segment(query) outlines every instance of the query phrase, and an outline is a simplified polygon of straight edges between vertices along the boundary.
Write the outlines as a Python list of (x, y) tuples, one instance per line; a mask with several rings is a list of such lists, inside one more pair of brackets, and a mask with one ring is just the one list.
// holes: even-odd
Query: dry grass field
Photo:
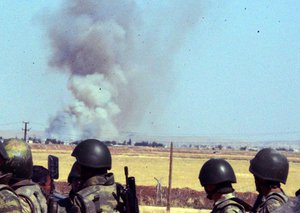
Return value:
[[(199, 186), (198, 175), (200, 169), (204, 162), (210, 158), (222, 157), (229, 161), (234, 168), (237, 178), (238, 183), (233, 186), (237, 192), (255, 192), (253, 176), (248, 172), (249, 164), (249, 160), (255, 156), (256, 152), (238, 151), (228, 151), (224, 150), (220, 151), (188, 149), (175, 148), (173, 155), (173, 171), (172, 188), (177, 188), (182, 189), (187, 188), (203, 192), (203, 188)], [(129, 176), (135, 176), (137, 186), (150, 186), (155, 187), (157, 183), (154, 177), (161, 181), (162, 187), (168, 187), (169, 157), (169, 149), (159, 148), (131, 147), (110, 147), (113, 160), (113, 169), (111, 170), (115, 175), (115, 180), (123, 184), (125, 183), (124, 172), (124, 166), (129, 166)], [(59, 157), (59, 170), (60, 176), (58, 181), (66, 181), (69, 172), (72, 165), (75, 160), (71, 153), (74, 147), (70, 146), (54, 145), (32, 145), (33, 159), (35, 164), (47, 167), (47, 156), (51, 154)], [(300, 166), (300, 157), (299, 153), (285, 153), (290, 162), (290, 169), (287, 184), (282, 187), (289, 196), (294, 196), (295, 191), (300, 187), (300, 180), (299, 176)], [(166, 212), (166, 207), (146, 206), (142, 204), (139, 208), (141, 213), (162, 213)], [(181, 208), (172, 207), (170, 213), (205, 213), (210, 211), (203, 209)], [(200, 200), (198, 196), (193, 200)]]
[[(249, 164), (249, 160), (255, 156), (256, 152), (238, 151), (223, 151), (214, 152), (210, 150), (182, 149), (174, 149), (173, 158), (173, 171), (172, 188), (188, 188), (201, 191), (203, 190), (198, 181), (198, 174), (201, 167), (206, 160), (213, 157), (220, 157), (224, 158), (230, 162), (234, 169), (237, 177), (237, 183), (233, 187), (239, 192), (254, 192), (255, 188), (252, 174), (248, 172)], [(168, 186), (169, 156), (169, 150), (162, 148), (128, 147), (110, 147), (113, 160), (113, 169), (111, 170), (115, 175), (116, 182), (125, 183), (124, 172), (124, 166), (129, 166), (129, 175), (135, 176), (137, 185), (150, 186), (155, 186), (157, 183), (154, 177), (161, 181), (162, 186)], [(43, 146), (39, 146), (33, 145), (32, 148), (34, 164), (47, 166), (47, 157), (49, 154), (56, 155), (60, 160), (60, 169), (59, 167), (60, 176), (59, 181), (66, 181), (70, 169), (75, 159), (71, 155), (73, 147), (69, 146), (59, 146), (55, 145)], [(285, 153), (290, 161), (290, 167), (288, 181), (283, 187), (288, 195), (293, 196), (295, 192), (300, 186), (300, 180), (299, 176), (300, 166), (300, 157), (299, 153)]]

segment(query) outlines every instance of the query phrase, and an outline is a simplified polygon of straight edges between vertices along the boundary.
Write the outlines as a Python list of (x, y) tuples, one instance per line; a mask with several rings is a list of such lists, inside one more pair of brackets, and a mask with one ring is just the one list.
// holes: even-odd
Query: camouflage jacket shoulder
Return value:
[(283, 205), (288, 201), (288, 197), (282, 192), (273, 192), (266, 196), (264, 201), (259, 207), (257, 211), (259, 213), (267, 213), (272, 212), (277, 209)]
[(117, 202), (112, 193), (116, 193), (116, 185), (114, 181), (113, 175), (111, 173), (101, 176), (95, 176), (87, 180), (84, 184), (85, 187), (76, 193), (74, 200), (74, 207), (79, 208), (81, 212), (87, 212), (91, 213), (102, 212), (118, 212), (115, 209), (117, 205)]
[(65, 213), (70, 212), (72, 205), (72, 200), (68, 197), (63, 199), (57, 200), (51, 200), (50, 198), (48, 205), (48, 213)]
[(22, 209), (20, 201), (17, 195), (13, 190), (13, 189), (6, 185), (2, 184), (0, 184), (0, 212), (20, 213), (22, 212)]
[(22, 200), (21, 201), (22, 206), (24, 210), (22, 211), (28, 212), (43, 213), (47, 212), (48, 207), (47, 206), (47, 201), (38, 184), (36, 184), (29, 180), (23, 180), (12, 186), (15, 190), (15, 191), (19, 196)]
[(235, 193), (230, 193), (223, 195), (221, 199), (220, 199), (216, 202), (212, 211), (212, 213), (244, 213), (245, 211), (245, 209), (243, 205), (237, 202), (234, 198), (236, 198), (234, 194)]
[(290, 200), (279, 208), (272, 212), (277, 213), (289, 213), (300, 212), (300, 196), (298, 195), (297, 197), (289, 199)]

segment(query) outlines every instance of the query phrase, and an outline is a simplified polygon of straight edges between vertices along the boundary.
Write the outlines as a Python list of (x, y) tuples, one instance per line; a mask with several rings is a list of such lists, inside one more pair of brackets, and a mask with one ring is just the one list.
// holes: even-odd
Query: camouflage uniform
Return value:
[(1, 167), (0, 176), (0, 212), (18, 213), (22, 213), (22, 209), (20, 201), (17, 195), (13, 190), (13, 189), (8, 186), (8, 182), (9, 182), (12, 176), (12, 174), (10, 173), (6, 173), (2, 171), (2, 167), (9, 158), (7, 153), (2, 143), (0, 143), (0, 169)]
[(234, 196), (235, 195), (234, 190), (231, 183), (236, 183), (236, 177), (234, 171), (232, 167), (225, 159), (219, 158), (212, 158), (205, 162), (200, 170), (198, 178), (199, 178), (201, 184), (204, 188), (206, 192), (208, 199), (213, 200), (218, 199), (214, 204), (212, 211), (212, 213), (225, 213), (229, 212), (238, 213), (245, 213), (245, 208), (250, 209), (250, 205)]
[(7, 213), (21, 213), (22, 211), (22, 209), (20, 201), (18, 197), (13, 191), (10, 187), (4, 184), (0, 184), (0, 212)]
[[(281, 206), (288, 201), (288, 197), (286, 196), (281, 188), (281, 183), (285, 184), (288, 176), (289, 168), (289, 162), (286, 156), (274, 149), (270, 148), (265, 148), (260, 150), (250, 162), (249, 171), (253, 174), (255, 181), (256, 189), (260, 196), (264, 195), (261, 203), (258, 207), (256, 212), (261, 213), (268, 213), (273, 211), (277, 209)], [(259, 201), (260, 197), (256, 200)]]
[(271, 193), (267, 195), (262, 203), (259, 207), (257, 211), (257, 213), (267, 213), (272, 212), (277, 209), (281, 207), (283, 205), (288, 201), (288, 197), (282, 192), (271, 192)]
[(274, 213), (289, 213), (300, 212), (300, 196), (298, 195), (297, 197), (290, 199), (289, 200), (289, 201), (279, 208), (274, 211)]
[(83, 183), (81, 190), (76, 193), (74, 199), (74, 205), (72, 208), (73, 211), (85, 213), (86, 212), (92, 213), (95, 212), (119, 212), (114, 209), (117, 207), (117, 200), (113, 197), (112, 192), (116, 193), (116, 185), (114, 181), (114, 177), (112, 173), (108, 173), (106, 174), (92, 177)]
[(221, 198), (217, 201), (216, 201), (212, 210), (212, 213), (244, 213), (245, 211), (245, 209), (242, 204), (238, 203), (235, 199), (236, 198), (234, 193), (229, 193), (227, 194), (223, 194)]
[(30, 180), (23, 180), (16, 183), (11, 186), (19, 196), (21, 199), (21, 203), (23, 211), (22, 212), (31, 213), (29, 212), (40, 213), (46, 213), (48, 210), (47, 203), (46, 199), (41, 190), (38, 184), (35, 183)]

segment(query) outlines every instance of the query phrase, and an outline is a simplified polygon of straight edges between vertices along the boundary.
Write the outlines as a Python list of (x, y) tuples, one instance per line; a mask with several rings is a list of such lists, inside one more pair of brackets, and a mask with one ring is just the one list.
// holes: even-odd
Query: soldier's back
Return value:
[(48, 211), (47, 201), (40, 188), (39, 185), (36, 184), (32, 182), (27, 183), (29, 184), (25, 184), (15, 189), (15, 191), (21, 199), (21, 203), (23, 210), (23, 212), (27, 212), (44, 213)]
[(0, 184), (0, 212), (11, 213), (21, 213), (22, 211), (22, 209), (20, 201), (18, 197), (9, 186), (2, 184)]
[(297, 196), (297, 197), (290, 199), (289, 200), (289, 201), (279, 208), (274, 211), (274, 213), (289, 213), (300, 212), (300, 195)]
[(77, 209), (78, 212), (87, 212), (91, 213), (102, 212), (117, 212), (116, 209), (118, 203), (112, 194), (117, 193), (116, 190), (116, 184), (112, 184), (114, 185), (95, 185), (89, 186), (79, 191), (75, 196), (73, 209)]
[(274, 211), (282, 206), (288, 201), (288, 197), (283, 193), (273, 192), (275, 193), (272, 193), (267, 196), (266, 197), (265, 201), (260, 205), (257, 211), (259, 213), (269, 213)]
[(222, 202), (217, 205), (215, 205), (212, 211), (212, 213), (243, 213), (245, 212), (245, 208), (239, 203), (233, 200), (229, 199)]

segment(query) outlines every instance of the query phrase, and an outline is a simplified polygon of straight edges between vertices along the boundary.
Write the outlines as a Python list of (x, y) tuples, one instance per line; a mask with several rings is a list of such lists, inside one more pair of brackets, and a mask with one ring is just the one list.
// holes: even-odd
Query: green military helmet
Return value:
[(3, 167), (3, 172), (7, 173), (11, 173), (13, 174), (12, 178), (15, 179), (21, 179), (19, 180), (26, 179), (30, 179), (32, 175), (32, 173), (33, 163), (31, 150), (28, 144), (22, 140), (18, 139), (10, 139), (4, 142), (4, 147), (6, 151), (9, 158), (5, 163)]
[(289, 163), (287, 159), (284, 155), (277, 151), (271, 148), (264, 148), (258, 152), (254, 158), (250, 161), (250, 165), (249, 170), (252, 174), (264, 180), (281, 182), (285, 184), (287, 179), (289, 168)]
[(104, 143), (98, 140), (94, 139), (88, 139), (79, 143), (75, 148), (72, 153), (72, 156), (74, 156), (79, 164), (82, 166), (93, 168), (100, 168), (111, 169), (111, 165), (112, 163), (110, 151)]
[(225, 160), (221, 158), (212, 158), (205, 162), (200, 171), (198, 176), (201, 184), (203, 186), (211, 184), (218, 184), (226, 182), (232, 183), (236, 183), (236, 177), (233, 169), (229, 163)]
[(74, 163), (68, 176), (68, 180), (67, 178), (68, 183), (69, 183), (71, 184), (74, 179), (79, 179), (80, 177), (80, 173), (76, 167), (77, 167), (77, 162), (74, 162)]

